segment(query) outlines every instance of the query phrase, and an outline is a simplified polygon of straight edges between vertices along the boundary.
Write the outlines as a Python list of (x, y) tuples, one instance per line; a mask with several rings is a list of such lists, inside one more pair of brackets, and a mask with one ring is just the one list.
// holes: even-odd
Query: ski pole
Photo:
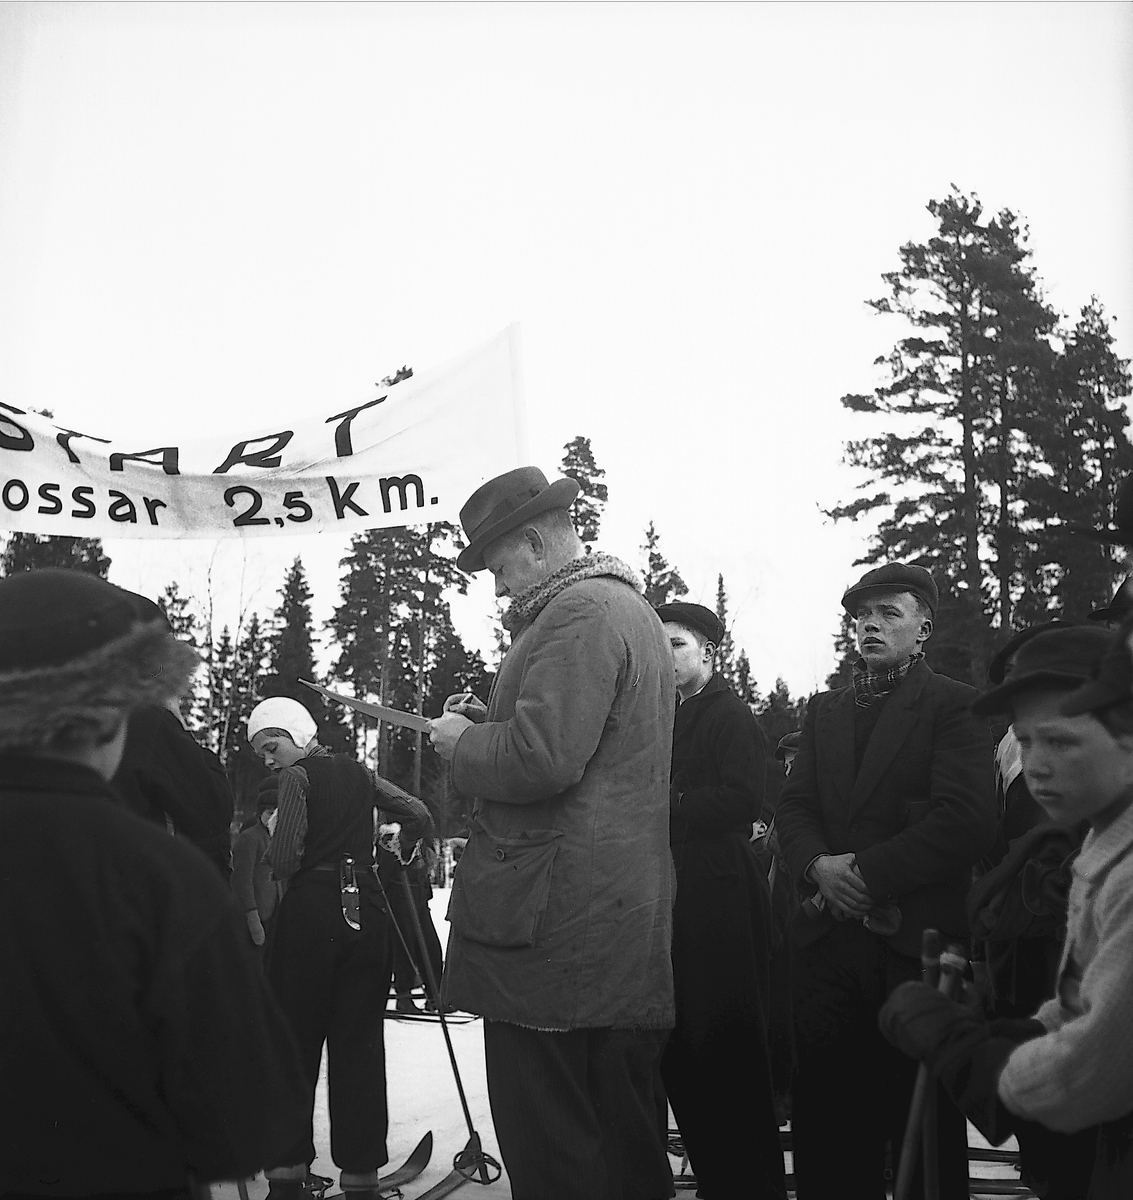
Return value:
[(474, 1128), (445, 1016), (438, 983), (428, 953), (423, 930), (404, 867), (399, 863), (399, 878), (422, 955), (422, 962), (430, 989), (436, 1000), (438, 1014), (463, 1113), (469, 1133), (468, 1143), (454, 1161), (454, 1168), (466, 1178), (487, 1185), (499, 1178), (502, 1172), (501, 1165), (483, 1150), (479, 1134)]
[[(918, 1070), (901, 1151), (897, 1180), (894, 1192), (894, 1200), (908, 1200), (918, 1148), (918, 1143), (921, 1139), (930, 1087), (935, 1091), (936, 1081), (930, 1077), (927, 1065), (922, 1063)], [(950, 996), (967, 965), (961, 946), (950, 943), (939, 959), (940, 973), (938, 988), (945, 996)]]
[[(937, 1110), (937, 1087), (932, 1081), (928, 1088), (922, 1128), (922, 1151), (924, 1182), (924, 1200), (939, 1200), (939, 1176)], [(934, 930), (925, 930), (922, 936), (922, 970), (924, 982), (933, 987), (939, 987), (940, 969), (940, 957), (939, 934)]]

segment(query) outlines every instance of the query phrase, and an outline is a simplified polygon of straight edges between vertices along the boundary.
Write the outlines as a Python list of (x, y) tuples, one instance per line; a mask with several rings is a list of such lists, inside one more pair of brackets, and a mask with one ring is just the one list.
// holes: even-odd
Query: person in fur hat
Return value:
[(275, 1155), (301, 1119), (302, 1085), (294, 1045), (249, 950), (244, 923), (220, 877), (199, 851), (126, 811), (108, 784), (121, 757), (129, 712), (182, 694), (198, 658), (159, 624), (139, 621), (127, 593), (94, 576), (73, 570), (43, 569), (0, 579), (0, 1027), (0, 1195), (65, 1197), (129, 1196), (188, 1200), (200, 1183), (251, 1176)]

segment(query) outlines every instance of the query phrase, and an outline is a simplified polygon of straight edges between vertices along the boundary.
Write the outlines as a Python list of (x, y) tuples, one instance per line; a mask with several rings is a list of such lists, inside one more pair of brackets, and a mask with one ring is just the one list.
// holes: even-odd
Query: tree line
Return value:
[[(860, 497), (830, 511), (836, 521), (876, 515), (880, 522), (859, 565), (898, 559), (932, 569), (942, 592), (937, 628), (926, 649), (933, 668), (978, 686), (985, 682), (987, 663), (1011, 631), (1056, 617), (1080, 620), (1109, 599), (1119, 579), (1119, 565), (1107, 547), (1074, 534), (1075, 527), (1108, 525), (1121, 479), (1133, 469), (1133, 450), (1128, 437), (1129, 361), (1115, 354), (1110, 318), (1094, 296), (1071, 325), (1049, 305), (1033, 263), (1028, 230), (1008, 208), (989, 216), (976, 196), (953, 187), (949, 195), (926, 205), (936, 224), (933, 237), (899, 247), (900, 268), (883, 274), (885, 295), (867, 302), (877, 315), (900, 318), (908, 332), (877, 363), (884, 381), (868, 394), (845, 394), (840, 403), (851, 412), (884, 416), (884, 429), (847, 444), (847, 460), (867, 473)], [(844, 626), (839, 641), (842, 660), (831, 681), (846, 682), (853, 648)]]

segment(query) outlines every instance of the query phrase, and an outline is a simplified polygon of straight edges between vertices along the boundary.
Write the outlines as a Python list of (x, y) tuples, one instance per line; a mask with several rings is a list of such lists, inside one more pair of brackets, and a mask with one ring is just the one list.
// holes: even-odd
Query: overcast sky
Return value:
[[(1117, 319), (1118, 351), (1133, 356), (1133, 6), (1126, 4), (283, 4), (38, 4), (0, 4), (0, 399), (104, 436), (163, 442), (230, 428), (236, 435), (372, 397), (374, 382), (402, 365), (435, 366), (520, 322), (532, 460), (553, 475), (569, 438), (588, 435), (611, 492), (601, 546), (636, 565), (650, 518), (696, 599), (711, 605), (723, 571), (739, 641), (764, 692), (782, 675), (796, 694), (812, 691), (832, 666), (841, 591), (854, 579), (868, 529), (823, 517), (863, 480), (842, 463), (843, 441), (868, 429), (837, 400), (880, 381), (871, 363), (902, 331), (866, 309), (903, 242), (931, 234), (926, 203), (956, 185), (1025, 218), (1049, 300), (1072, 319), (1094, 293)], [(342, 539), (297, 538), (265, 545), (108, 541), (112, 580), (155, 595), (172, 578), (203, 600), (210, 566), (218, 614), (271, 609), (286, 564), (299, 552), (312, 575), (319, 621), (335, 603)], [(490, 649), (491, 590), (481, 584), (456, 610), (471, 642)]]

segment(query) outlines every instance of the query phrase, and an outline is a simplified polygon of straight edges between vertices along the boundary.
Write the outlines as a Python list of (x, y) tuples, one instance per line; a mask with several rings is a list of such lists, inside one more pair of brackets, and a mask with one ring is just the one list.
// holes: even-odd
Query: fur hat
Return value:
[(267, 698), (255, 706), (248, 718), (247, 735), (249, 742), (263, 729), (276, 728), (284, 730), (298, 748), (302, 749), (318, 734), (317, 723), (303, 704), (293, 698), (280, 696)]
[(109, 718), (145, 704), (162, 704), (183, 694), (200, 660), (193, 650), (173, 638), (166, 627), (154, 621), (140, 621), (132, 595), (89, 573), (71, 569), (48, 568), (20, 573), (0, 580), (0, 750), (43, 747), (64, 734), (89, 730), (101, 734)]

